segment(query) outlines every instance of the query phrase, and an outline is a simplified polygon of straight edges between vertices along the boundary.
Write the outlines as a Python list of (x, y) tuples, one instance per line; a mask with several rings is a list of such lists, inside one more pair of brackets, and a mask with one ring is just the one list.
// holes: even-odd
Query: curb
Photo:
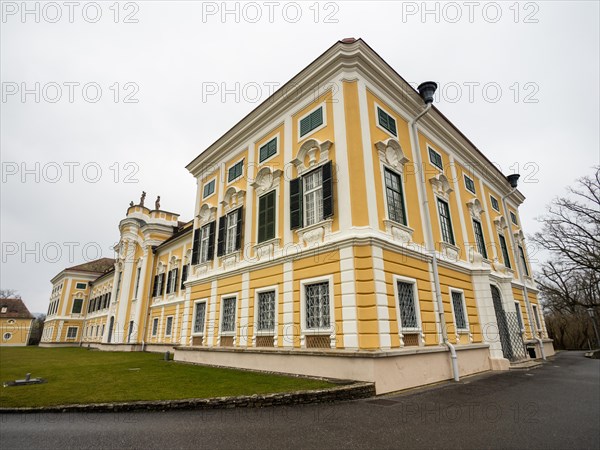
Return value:
[(199, 410), (233, 408), (258, 408), (275, 406), (325, 403), (366, 398), (375, 396), (375, 383), (357, 382), (347, 385), (317, 390), (310, 390), (270, 394), (258, 394), (246, 396), (237, 396), (157, 401), (143, 401), (112, 403), (58, 405), (42, 407), (0, 408), (0, 414), (35, 413), (97, 412), (159, 411), (174, 410), (186, 410), (195, 409)]

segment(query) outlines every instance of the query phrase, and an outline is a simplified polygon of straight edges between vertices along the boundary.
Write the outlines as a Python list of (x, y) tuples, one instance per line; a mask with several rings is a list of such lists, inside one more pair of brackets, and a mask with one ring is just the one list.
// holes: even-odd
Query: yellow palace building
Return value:
[(175, 360), (288, 373), (372, 381), (382, 393), (489, 370), (503, 370), (522, 361), (554, 354), (538, 304), (537, 288), (531, 276), (518, 209), (525, 197), (516, 189), (518, 175), (504, 176), (474, 145), (431, 104), (436, 83), (424, 82), (417, 92), (363, 41), (348, 38), (335, 44), (186, 166), (197, 181), (194, 221), (183, 223), (177, 214), (144, 205), (145, 192), (139, 204), (132, 204), (119, 224), (120, 238), (116, 260), (101, 260), (67, 269), (53, 279), (53, 291), (42, 345), (90, 345), (104, 349), (125, 350), (174, 351)]

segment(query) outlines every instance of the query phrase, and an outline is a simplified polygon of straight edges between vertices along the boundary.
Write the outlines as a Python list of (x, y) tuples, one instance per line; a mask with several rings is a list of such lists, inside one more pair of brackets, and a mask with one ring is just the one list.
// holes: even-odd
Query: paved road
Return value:
[(528, 371), (497, 373), (468, 378), (459, 382), (403, 394), (329, 405), (313, 405), (256, 409), (208, 411), (178, 411), (159, 413), (126, 413), (9, 415), (0, 416), (0, 448), (4, 450), (20, 448), (48, 449), (53, 448), (237, 448), (461, 448), (600, 449), (600, 360), (586, 359), (581, 352), (563, 352), (540, 368)]

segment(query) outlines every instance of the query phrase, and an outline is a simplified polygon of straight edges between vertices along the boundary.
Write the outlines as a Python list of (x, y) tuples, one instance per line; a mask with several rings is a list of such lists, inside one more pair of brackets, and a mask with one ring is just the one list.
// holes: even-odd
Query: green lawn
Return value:
[(31, 377), (40, 377), (47, 380), (46, 384), (12, 387), (0, 387), (0, 407), (26, 407), (81, 403), (119, 402), (142, 400), (163, 400), (259, 394), (323, 388), (334, 386), (324, 381), (201, 366), (163, 361), (163, 354), (132, 352), (114, 352), (96, 351), (78, 348), (0, 347), (0, 382), (24, 378), (25, 373), (31, 373)]

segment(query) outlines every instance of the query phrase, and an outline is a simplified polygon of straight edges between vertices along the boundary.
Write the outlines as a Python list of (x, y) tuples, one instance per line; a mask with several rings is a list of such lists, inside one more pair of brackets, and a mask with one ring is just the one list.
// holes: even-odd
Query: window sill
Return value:
[(402, 243), (405, 244), (412, 242), (412, 236), (415, 230), (405, 225), (390, 219), (384, 219), (385, 228), (387, 233), (391, 235), (393, 239)]
[(280, 248), (281, 239), (277, 238), (273, 238), (268, 240), (267, 240), (254, 245), (253, 249), (255, 253), (259, 260), (265, 258), (269, 258), (273, 257), (274, 253)]
[(459, 261), (460, 248), (453, 244), (448, 243), (443, 241), (439, 243), (440, 247), (440, 252), (443, 257), (447, 260), (452, 261)]
[(298, 235), (300, 244), (303, 245), (310, 246), (321, 243), (331, 234), (331, 230), (333, 221), (332, 217), (321, 221), (317, 223), (304, 227), (295, 231)]

